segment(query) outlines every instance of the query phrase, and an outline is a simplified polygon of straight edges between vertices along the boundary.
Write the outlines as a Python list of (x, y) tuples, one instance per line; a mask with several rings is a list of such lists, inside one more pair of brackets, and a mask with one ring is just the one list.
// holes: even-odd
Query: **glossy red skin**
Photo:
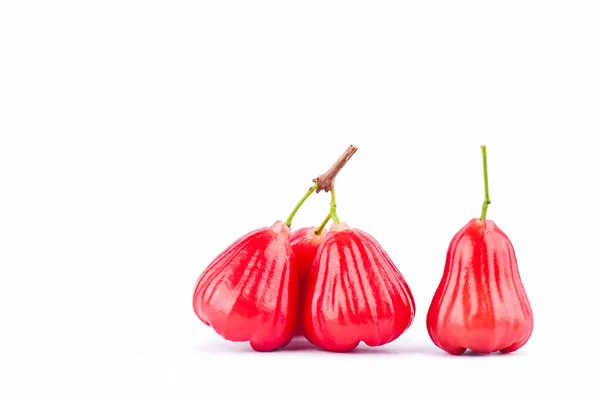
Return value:
[[(290, 239), (290, 243), (292, 247), (299, 272), (299, 277), (300, 299), (304, 298), (306, 283), (319, 247), (323, 241), (328, 231), (325, 228), (318, 236), (315, 232), (317, 228), (315, 227), (304, 227), (292, 232)], [(297, 335), (301, 335), (303, 331), (301, 323), (299, 323), (296, 332)]]
[(210, 326), (225, 339), (237, 342), (249, 341), (252, 348), (257, 351), (271, 351), (287, 345), (291, 340), (298, 323), (299, 302), (298, 283), (298, 273), (289, 239), (291, 232), (280, 220), (272, 226), (256, 230), (241, 237), (214, 259), (197, 280), (193, 298), (193, 307), (196, 314), (203, 323)]
[(402, 275), (378, 242), (370, 235), (358, 229), (351, 229), (345, 224), (333, 224), (318, 252), (308, 278), (303, 306), (302, 320), (305, 337), (313, 344), (328, 351), (345, 352), (353, 350), (362, 341), (369, 346), (380, 346), (391, 342), (399, 337), (412, 323), (415, 313), (415, 303), (409, 287)]
[(498, 228), (493, 221), (473, 218), (454, 236), (448, 248), (444, 272), (429, 309), (427, 317), (427, 326), (430, 337), (436, 345), (450, 354), (459, 355), (469, 349), (478, 353), (490, 353), (499, 351), (505, 353), (516, 351), (528, 342), (533, 330), (533, 315), (528, 298), (521, 280), (513, 246), (506, 234)]

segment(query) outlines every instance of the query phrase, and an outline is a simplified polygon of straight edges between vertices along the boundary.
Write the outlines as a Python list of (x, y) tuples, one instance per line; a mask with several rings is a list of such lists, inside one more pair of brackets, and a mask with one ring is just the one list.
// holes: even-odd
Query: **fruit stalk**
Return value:
[(303, 204), (313, 192), (317, 189), (318, 185), (316, 183), (312, 186), (311, 186), (292, 211), (286, 220), (285, 223), (286, 226), (290, 227), (293, 219), (297, 212)]
[(316, 236), (317, 235), (321, 235), (325, 227), (331, 218), (331, 212), (329, 212), (327, 216), (315, 231)]
[(485, 194), (480, 220), (486, 220), (487, 211), (489, 204), (491, 204), (489, 193), (488, 179), (487, 162), (486, 146), (482, 145), (481, 147), (483, 163), (484, 181), (484, 188)]
[(335, 189), (332, 187), (330, 190), (331, 197), (330, 210), (330, 214), (335, 224), (336, 223), (340, 223), (340, 221), (337, 215), (337, 206), (335, 193)]

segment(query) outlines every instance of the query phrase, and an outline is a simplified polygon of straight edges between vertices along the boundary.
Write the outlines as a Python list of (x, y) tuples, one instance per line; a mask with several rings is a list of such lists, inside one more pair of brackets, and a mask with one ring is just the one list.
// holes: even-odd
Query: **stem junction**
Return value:
[(332, 199), (330, 210), (330, 214), (318, 230), (320, 232), (326, 224), (330, 216), (335, 222), (340, 223), (336, 213), (334, 186), (335, 184), (335, 179), (337, 175), (347, 162), (358, 149), (356, 146), (350, 145), (332, 166), (324, 173), (313, 179), (314, 184), (307, 191), (285, 221), (286, 226), (290, 227), (293, 219), (300, 208), (310, 195), (315, 192), (325, 191), (326, 192), (331, 191)]
[(312, 180), (318, 185), (316, 192), (318, 193), (322, 190), (326, 192), (330, 191), (334, 187), (335, 183), (335, 179), (337, 175), (347, 162), (358, 149), (356, 146), (350, 145), (346, 150), (340, 157), (332, 166), (328, 171)]

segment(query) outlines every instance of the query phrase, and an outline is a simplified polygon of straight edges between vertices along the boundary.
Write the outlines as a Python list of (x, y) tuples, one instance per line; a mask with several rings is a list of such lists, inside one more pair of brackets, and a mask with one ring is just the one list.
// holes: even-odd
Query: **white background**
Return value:
[[(125, 399), (262, 399), (423, 398), (428, 395), (460, 399), (535, 398), (553, 393), (574, 398), (597, 398), (599, 233), (597, 140), (600, 128), (600, 11), (597, 1), (409, 2), (123, 1), (3, 1), (0, 6), (0, 398)], [(300, 342), (276, 353), (254, 353), (247, 344), (226, 342), (195, 318), (190, 302), (195, 279), (215, 256), (244, 232), (284, 219), (317, 175), (325, 171), (350, 143), (360, 148), (336, 181), (340, 218), (374, 235), (394, 260), (413, 290), (418, 312), (412, 327), (391, 345), (344, 355), (319, 351)], [(424, 316), (440, 278), (449, 240), (469, 219), (479, 215), (483, 192), (479, 144), (488, 144), (491, 203), (488, 214), (512, 239), (535, 317), (534, 335), (525, 347), (510, 356), (450, 357), (435, 347), (427, 335)], [(327, 211), (328, 196), (311, 197), (294, 222), (294, 227), (319, 223)]]

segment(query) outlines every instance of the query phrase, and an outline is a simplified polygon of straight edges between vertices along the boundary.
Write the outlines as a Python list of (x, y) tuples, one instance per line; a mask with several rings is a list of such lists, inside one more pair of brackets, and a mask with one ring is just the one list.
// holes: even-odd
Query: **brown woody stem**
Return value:
[(359, 148), (351, 144), (332, 166), (328, 171), (312, 180), (317, 186), (316, 193), (318, 193), (322, 190), (326, 192), (330, 191), (335, 185), (335, 179), (337, 175), (347, 162), (358, 149)]

